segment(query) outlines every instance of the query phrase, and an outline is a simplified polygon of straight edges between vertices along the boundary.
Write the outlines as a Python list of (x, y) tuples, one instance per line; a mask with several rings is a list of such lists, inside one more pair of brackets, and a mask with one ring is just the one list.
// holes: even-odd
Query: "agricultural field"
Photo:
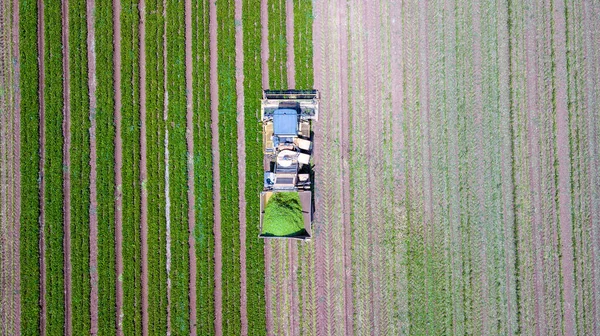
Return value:
[[(464, 1), (344, 0), (125, 0), (5, 0), (0, 5), (0, 335), (108, 335), (391, 335), (455, 334), (600, 335), (600, 17), (600, 2), (589, 0)], [(259, 121), (262, 89), (318, 89), (321, 95), (319, 120), (314, 124), (314, 219), (312, 241), (259, 240), (259, 196), (263, 181), (262, 127)]]

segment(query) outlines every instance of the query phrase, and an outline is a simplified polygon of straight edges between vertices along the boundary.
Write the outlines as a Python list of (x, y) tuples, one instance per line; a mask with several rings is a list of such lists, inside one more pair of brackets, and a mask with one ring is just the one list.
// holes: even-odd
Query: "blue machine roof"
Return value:
[(298, 132), (298, 114), (296, 110), (292, 109), (279, 109), (274, 111), (273, 120), (273, 127), (274, 135), (279, 136), (296, 136)]

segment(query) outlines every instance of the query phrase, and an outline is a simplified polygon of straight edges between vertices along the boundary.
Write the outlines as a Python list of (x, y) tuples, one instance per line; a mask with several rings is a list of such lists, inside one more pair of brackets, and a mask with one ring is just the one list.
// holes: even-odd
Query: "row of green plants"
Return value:
[(148, 271), (149, 330), (150, 334), (166, 334), (167, 316), (166, 246), (165, 171), (165, 160), (164, 141), (165, 137), (164, 106), (164, 53), (163, 39), (164, 29), (163, 0), (151, 0), (146, 2), (146, 29), (147, 111), (146, 118), (147, 132), (146, 136), (147, 150), (147, 163), (148, 179), (146, 185), (142, 188), (147, 188), (148, 198)]
[(269, 73), (270, 89), (283, 89), (287, 87), (287, 51), (286, 28), (286, 17), (285, 0), (268, 0), (268, 9), (269, 55), (268, 65), (269, 69)]
[(64, 234), (63, 201), (63, 131), (62, 127), (63, 119), (63, 93), (62, 16), (60, 2), (45, 0), (44, 5), (44, 53), (43, 57), (45, 78), (43, 83), (44, 111), (44, 172), (43, 176), (44, 184), (44, 220), (46, 284), (46, 329), (49, 334), (59, 334), (64, 332), (64, 255), (63, 242)]
[(296, 89), (312, 89), (314, 85), (314, 75), (312, 57), (313, 59), (313, 45), (312, 40), (314, 13), (313, 15), (312, 1), (298, 0), (294, 0), (294, 55), (296, 75), (295, 78)]
[(39, 88), (39, 77), (37, 31), (38, 23), (38, 8), (36, 0), (21, 0), (19, 4), (20, 17), (19, 22), (19, 39), (21, 110), (20, 118), (21, 136), (20, 170), (21, 176), (20, 250), (28, 253), (20, 253), (20, 262), (21, 332), (25, 335), (34, 335), (40, 333), (39, 317), (40, 309), (40, 266), (39, 235), (40, 231), (39, 220), (40, 213), (39, 192), (39, 181), (40, 147), (38, 134), (40, 125), (38, 92)]
[(116, 281), (115, 258), (115, 189), (114, 152), (115, 127), (114, 122), (114, 90), (113, 57), (114, 53), (113, 44), (113, 10), (111, 2), (97, 1), (95, 13), (96, 70), (97, 86), (96, 94), (97, 98), (97, 107), (95, 113), (91, 110), (92, 116), (96, 121), (97, 171), (97, 196), (98, 240), (98, 260), (97, 269), (91, 269), (90, 272), (98, 272), (98, 334), (102, 335), (114, 333), (116, 326), (116, 292), (115, 285)]
[(246, 187), (245, 191), (246, 205), (246, 258), (248, 335), (266, 335), (266, 306), (264, 289), (265, 284), (264, 273), (264, 240), (259, 239), (260, 203), (259, 195), (262, 189), (263, 170), (262, 129), (260, 121), (260, 98), (262, 94), (261, 67), (261, 58), (260, 49), (261, 39), (260, 8), (254, 1), (244, 0), (242, 6), (243, 43), (244, 61), (244, 103), (246, 170)]
[(212, 137), (211, 126), (210, 75), (209, 24), (209, 2), (203, 1), (193, 1), (192, 6), (192, 27), (193, 69), (194, 149), (193, 157), (194, 167), (195, 217), (196, 221), (193, 233), (197, 265), (196, 289), (197, 303), (197, 335), (214, 335), (214, 321), (215, 317), (214, 306), (214, 240), (213, 227), (214, 221), (212, 153), (211, 141)]
[(123, 160), (122, 175), (122, 204), (123, 220), (122, 224), (123, 234), (123, 273), (122, 277), (123, 289), (123, 321), (122, 329), (125, 335), (136, 335), (142, 333), (141, 316), (141, 247), (140, 224), (141, 217), (140, 144), (140, 111), (139, 100), (140, 96), (139, 57), (139, 18), (138, 1), (127, 0), (122, 2), (121, 17), (121, 78), (122, 107), (121, 112), (121, 132)]
[(237, 127), (235, 61), (235, 10), (234, 1), (229, 0), (217, 3), (217, 11), (218, 29), (217, 33), (218, 45), (218, 64), (219, 102), (218, 106), (219, 116), (219, 138), (221, 198), (222, 268), (222, 279), (223, 333), (229, 335), (240, 334), (241, 330), (240, 301), (240, 263), (239, 204), (237, 158)]
[(171, 331), (172, 335), (184, 335), (189, 334), (189, 266), (188, 224), (187, 177), (186, 109), (185, 26), (185, 9), (183, 0), (168, 0), (166, 9), (167, 63), (168, 120), (167, 125), (168, 132), (169, 162), (170, 229), (171, 245), (171, 267), (170, 271), (171, 285), (171, 302), (170, 307)]
[(70, 83), (70, 130), (71, 134), (70, 163), (69, 169), (71, 188), (71, 234), (72, 300), (72, 306), (75, 312), (72, 316), (72, 330), (75, 335), (90, 334), (90, 293), (89, 248), (90, 166), (90, 149), (89, 130), (90, 129), (88, 83), (87, 45), (86, 0), (70, 0), (69, 5), (69, 61)]

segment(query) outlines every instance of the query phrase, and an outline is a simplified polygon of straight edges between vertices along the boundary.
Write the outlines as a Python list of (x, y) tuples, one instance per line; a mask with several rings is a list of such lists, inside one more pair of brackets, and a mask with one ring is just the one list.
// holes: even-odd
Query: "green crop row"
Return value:
[(183, 0), (168, 0), (166, 9), (167, 31), (167, 67), (168, 121), (167, 125), (169, 140), (169, 182), (170, 210), (171, 262), (171, 317), (171, 331), (173, 335), (182, 335), (189, 334), (189, 249), (188, 240), (187, 163), (186, 123), (185, 34), (185, 13)]
[(137, 1), (128, 0), (122, 2), (121, 21), (121, 76), (122, 108), (121, 135), (123, 146), (122, 192), (123, 230), (123, 329), (124, 335), (136, 335), (142, 333), (141, 318), (141, 241), (140, 230), (141, 202), (140, 167), (140, 118), (139, 93), (140, 89), (139, 66), (139, 14)]
[(46, 287), (46, 329), (49, 334), (61, 334), (64, 330), (64, 257), (63, 240), (64, 236), (63, 223), (63, 134), (62, 130), (63, 116), (63, 80), (62, 29), (61, 2), (46, 0), (44, 4), (44, 70), (45, 74), (44, 89), (44, 175), (44, 225), (45, 247)]
[(167, 316), (166, 244), (165, 179), (165, 153), (164, 149), (165, 123), (163, 119), (164, 107), (164, 76), (163, 37), (164, 29), (163, 0), (152, 0), (146, 2), (146, 58), (147, 80), (147, 112), (146, 116), (147, 132), (146, 138), (147, 148), (147, 162), (148, 178), (146, 187), (148, 191), (148, 280), (149, 286), (148, 291), (150, 307), (149, 316), (149, 330), (151, 334), (166, 334)]
[(19, 4), (20, 19), (19, 24), (19, 31), (21, 110), (21, 157), (20, 162), (21, 184), (20, 246), (20, 251), (27, 251), (27, 253), (20, 253), (20, 261), (21, 331), (23, 335), (34, 335), (40, 333), (39, 317), (40, 283), (39, 219), (40, 211), (38, 177), (39, 179), (40, 148), (38, 135), (40, 126), (38, 93), (39, 87), (38, 77), (39, 73), (38, 61), (37, 24), (38, 7), (36, 0), (21, 0)]
[(286, 18), (285, 0), (268, 0), (268, 8), (269, 54), (269, 60), (268, 64), (269, 70), (269, 74), (270, 88), (275, 90), (287, 88), (287, 52), (286, 29)]
[(240, 300), (240, 270), (239, 205), (237, 159), (237, 125), (235, 75), (235, 21), (234, 14), (235, 10), (234, 1), (229, 0), (217, 3), (217, 11), (218, 29), (217, 33), (218, 43), (218, 52), (219, 112), (219, 137), (221, 200), (222, 263), (223, 321), (223, 333), (229, 335), (236, 335), (241, 333)]
[(312, 57), (313, 59), (313, 48), (312, 37), (314, 14), (313, 15), (312, 1), (300, 0), (294, 0), (294, 53), (296, 76), (295, 75), (296, 84), (296, 89), (312, 89), (314, 85), (314, 75)]
[(95, 20), (95, 32), (97, 64), (97, 108), (95, 116), (96, 122), (97, 161), (98, 241), (98, 270), (93, 270), (98, 272), (98, 288), (99, 294), (98, 303), (99, 335), (113, 334), (116, 326), (116, 305), (115, 298), (116, 294), (115, 285), (116, 280), (115, 261), (115, 210), (114, 149), (115, 130), (113, 114), (114, 110), (113, 41), (113, 11), (111, 2), (99, 1), (96, 3)]
[(193, 60), (194, 132), (194, 164), (195, 216), (196, 220), (194, 233), (197, 268), (196, 292), (197, 298), (197, 335), (214, 335), (214, 243), (213, 226), (214, 222), (213, 209), (213, 180), (211, 142), (212, 137), (211, 126), (210, 73), (209, 26), (209, 3), (205, 1), (194, 1), (192, 5), (193, 30), (192, 35)]
[(86, 0), (70, 0), (69, 5), (69, 59), (70, 81), (71, 144), (70, 153), (71, 207), (71, 243), (72, 287), (72, 304), (76, 312), (72, 317), (73, 334), (82, 335), (90, 333), (90, 286), (89, 263), (89, 238), (90, 174), (89, 107), (88, 84), (87, 47)]
[(259, 234), (259, 226), (260, 206), (259, 195), (262, 189), (262, 181), (263, 177), (262, 164), (263, 157), (262, 150), (262, 130), (259, 122), (260, 114), (260, 98), (262, 94), (261, 67), (261, 56), (259, 47), (261, 40), (260, 7), (256, 5), (255, 1), (243, 0), (242, 21), (244, 29), (243, 43), (244, 57), (244, 86), (245, 104), (244, 109), (245, 119), (246, 185), (245, 193), (246, 203), (246, 262), (247, 284), (248, 328), (248, 335), (266, 335), (266, 318), (264, 290), (265, 283), (264, 274), (264, 245), (263, 240), (258, 238)]

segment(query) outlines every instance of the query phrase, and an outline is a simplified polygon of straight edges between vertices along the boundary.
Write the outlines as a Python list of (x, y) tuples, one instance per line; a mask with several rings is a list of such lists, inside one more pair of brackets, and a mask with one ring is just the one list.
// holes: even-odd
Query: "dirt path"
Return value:
[(69, 59), (69, 17), (68, 13), (69, 5), (69, 0), (62, 0), (62, 27), (63, 63), (63, 98), (64, 102), (63, 115), (63, 134), (64, 138), (63, 149), (63, 167), (67, 167), (63, 172), (63, 192), (64, 238), (63, 242), (64, 254), (64, 263), (65, 267), (64, 272), (65, 310), (65, 333), (68, 335), (72, 334), (72, 276), (71, 253), (71, 199), (70, 160), (71, 137), (70, 126), (71, 113), (70, 110), (70, 82)]
[(197, 294), (196, 285), (197, 271), (195, 245), (194, 233), (196, 220), (195, 217), (195, 204), (194, 167), (193, 152), (194, 154), (193, 131), (193, 66), (192, 43), (192, 7), (191, 0), (186, 0), (184, 5), (185, 15), (185, 42), (186, 96), (186, 141), (188, 154), (187, 159), (187, 167), (188, 173), (187, 177), (188, 189), (187, 195), (188, 205), (188, 224), (189, 236), (188, 240), (189, 248), (189, 265), (190, 269), (189, 286), (190, 322), (190, 334), (193, 335), (197, 334)]
[(115, 132), (115, 184), (116, 188), (115, 193), (115, 244), (116, 272), (117, 279), (116, 284), (116, 307), (117, 335), (123, 335), (122, 324), (123, 326), (123, 216), (122, 172), (123, 160), (123, 144), (121, 134), (122, 111), (121, 70), (121, 4), (119, 0), (113, 0), (113, 41), (114, 51), (113, 55), (114, 71), (115, 110), (114, 114)]
[(149, 331), (149, 323), (148, 310), (149, 306), (148, 297), (148, 192), (146, 188), (146, 183), (148, 174), (147, 169), (146, 112), (146, 32), (145, 27), (146, 21), (145, 0), (140, 0), (139, 6), (140, 16), (139, 32), (140, 50), (140, 118), (141, 122), (140, 133), (140, 181), (142, 186), (141, 191), (141, 213), (140, 222), (141, 244), (141, 283), (142, 289), (141, 293), (142, 297), (142, 335), (147, 336)]
[[(247, 298), (246, 248), (246, 207), (245, 190), (246, 180), (245, 125), (244, 96), (244, 74), (243, 70), (244, 60), (243, 37), (243, 25), (236, 25), (235, 32), (235, 52), (237, 111), (237, 139), (239, 200), (240, 245), (240, 302), (241, 324), (241, 335), (248, 335)], [(235, 18), (236, 22), (242, 22), (242, 0), (235, 0)]]
[(44, 176), (45, 156), (45, 120), (44, 87), (45, 79), (44, 56), (44, 5), (43, 0), (38, 0), (38, 51), (39, 73), (39, 81), (40, 85), (39, 96), (40, 116), (39, 120), (40, 158), (40, 180), (39, 184), (40, 190), (40, 278), (40, 333), (45, 336), (46, 330), (46, 314), (47, 310), (46, 297), (46, 277), (45, 254), (45, 203), (43, 197), (45, 186)]
[(97, 101), (96, 92), (97, 88), (96, 65), (95, 38), (95, 25), (94, 20), (95, 0), (88, 0), (86, 8), (87, 32), (88, 79), (90, 106), (90, 119), (91, 123), (90, 130), (90, 230), (90, 269), (91, 291), (90, 299), (91, 329), (90, 333), (95, 336), (98, 332), (98, 228), (98, 219), (97, 210), (98, 206), (97, 195), (97, 154), (96, 131), (96, 117)]
[(214, 322), (216, 335), (222, 335), (222, 254), (221, 231), (221, 207), (220, 203), (221, 197), (220, 178), (219, 161), (220, 163), (219, 146), (219, 140), (218, 124), (219, 120), (218, 99), (218, 88), (217, 65), (218, 54), (217, 43), (217, 18), (216, 3), (211, 1), (209, 11), (210, 60), (210, 88), (211, 110), (212, 151), (213, 159), (213, 183), (214, 221), (214, 225), (213, 229), (215, 237), (214, 253), (215, 269), (214, 268), (215, 294), (215, 320)]
[(553, 20), (554, 24), (553, 37), (553, 43), (555, 59), (555, 99), (557, 138), (558, 170), (558, 193), (561, 248), (563, 289), (564, 329), (565, 334), (573, 334), (577, 333), (575, 316), (574, 269), (572, 238), (571, 187), (570, 178), (571, 174), (570, 165), (569, 111), (567, 105), (567, 82), (566, 39), (565, 6), (563, 0), (559, 0), (553, 4)]

